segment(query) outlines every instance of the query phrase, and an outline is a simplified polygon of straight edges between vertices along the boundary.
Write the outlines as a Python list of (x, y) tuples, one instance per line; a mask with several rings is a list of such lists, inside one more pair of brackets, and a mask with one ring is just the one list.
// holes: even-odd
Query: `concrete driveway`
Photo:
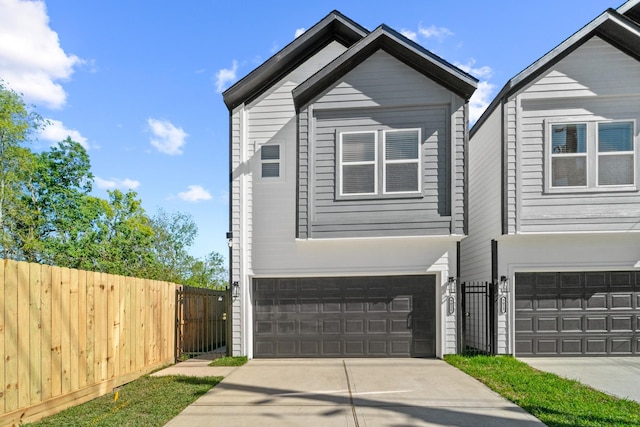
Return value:
[(253, 360), (229, 374), (221, 383), (191, 405), (167, 425), (171, 427), (212, 426), (381, 426), (502, 426), (518, 427), (543, 426), (541, 422), (517, 406), (500, 397), (475, 380), (441, 360), (429, 359), (296, 359), (292, 360)]
[(563, 377), (577, 380), (582, 383), (596, 389), (615, 396), (640, 402), (640, 357), (565, 357), (543, 358), (519, 358), (520, 360), (541, 371), (550, 372)]

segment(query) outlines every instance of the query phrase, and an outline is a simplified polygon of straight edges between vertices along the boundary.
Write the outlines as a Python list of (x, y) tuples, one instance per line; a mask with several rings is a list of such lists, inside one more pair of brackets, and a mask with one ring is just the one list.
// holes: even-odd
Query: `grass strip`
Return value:
[(213, 360), (208, 366), (241, 366), (247, 363), (249, 357), (245, 356), (224, 356), (226, 357), (221, 357)]
[(576, 381), (562, 378), (556, 375), (537, 370), (511, 356), (473, 356), (449, 355), (444, 358), (450, 364), (477, 379), (502, 396), (518, 405), (539, 419), (549, 427), (599, 427), (614, 426), (619, 427), (640, 425), (640, 406), (637, 402), (614, 397), (593, 389)]
[(110, 393), (80, 405), (69, 408), (55, 415), (46, 418), (36, 423), (27, 424), (32, 427), (49, 426), (84, 426), (107, 427), (118, 426), (141, 427), (162, 426), (176, 416), (185, 408), (221, 381), (223, 377), (204, 377), (170, 376), (156, 377), (144, 376), (119, 388)]

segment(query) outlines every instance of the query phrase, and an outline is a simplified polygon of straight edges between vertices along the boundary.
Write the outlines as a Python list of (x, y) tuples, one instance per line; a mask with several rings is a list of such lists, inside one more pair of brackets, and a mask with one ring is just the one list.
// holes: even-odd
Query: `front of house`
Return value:
[(223, 94), (230, 112), (231, 196), (231, 275), (236, 292), (232, 308), (232, 354), (253, 357), (436, 357), (456, 351), (456, 314), (450, 294), (449, 277), (457, 275), (456, 245), (466, 234), (466, 146), (468, 135), (468, 101), (478, 81), (384, 25), (370, 32), (335, 10)]
[(486, 280), (502, 284), (504, 303), (497, 310), (498, 352), (523, 356), (565, 356), (640, 355), (640, 50), (639, 1), (632, 0), (615, 10), (608, 10), (508, 82), (503, 90), (471, 131), (469, 178), (469, 237), (461, 243), (461, 275), (463, 281)]

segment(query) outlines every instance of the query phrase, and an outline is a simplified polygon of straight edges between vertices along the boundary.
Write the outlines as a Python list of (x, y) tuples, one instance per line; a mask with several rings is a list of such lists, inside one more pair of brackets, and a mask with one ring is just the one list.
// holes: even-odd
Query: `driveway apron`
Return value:
[(505, 426), (518, 427), (543, 426), (541, 422), (517, 406), (505, 400), (474, 379), (440, 360), (428, 359), (280, 359), (276, 360), (254, 360), (235, 370), (219, 384), (187, 408), (167, 425), (171, 427), (204, 426), (405, 426)]
[(634, 400), (640, 403), (640, 357), (559, 357), (547, 358), (543, 357), (533, 358), (519, 358), (524, 362), (539, 370), (552, 373), (567, 378), (576, 380), (593, 388), (614, 396)]

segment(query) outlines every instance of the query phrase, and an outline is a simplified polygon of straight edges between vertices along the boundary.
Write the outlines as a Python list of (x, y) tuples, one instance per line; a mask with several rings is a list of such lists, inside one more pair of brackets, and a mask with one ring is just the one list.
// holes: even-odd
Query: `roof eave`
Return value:
[(381, 49), (464, 98), (465, 100), (469, 99), (477, 87), (477, 79), (429, 52), (384, 25), (379, 27), (357, 43), (344, 53), (293, 90), (293, 95), (296, 108), (306, 104), (330, 85), (350, 71), (376, 51)]
[[(508, 81), (471, 129), (470, 138), (474, 135), (476, 131), (498, 105), (528, 84), (545, 71), (575, 50), (592, 37), (597, 35), (624, 52), (640, 60), (640, 27), (638, 23), (614, 10), (609, 9), (536, 61)], [(635, 37), (635, 43), (630, 39), (629, 34)]]
[(352, 45), (368, 34), (368, 30), (336, 11), (332, 12), (311, 28), (290, 43), (223, 93), (223, 99), (227, 107), (231, 111), (239, 105), (251, 101), (261, 94), (279, 80), (332, 41), (336, 40), (347, 47)]

